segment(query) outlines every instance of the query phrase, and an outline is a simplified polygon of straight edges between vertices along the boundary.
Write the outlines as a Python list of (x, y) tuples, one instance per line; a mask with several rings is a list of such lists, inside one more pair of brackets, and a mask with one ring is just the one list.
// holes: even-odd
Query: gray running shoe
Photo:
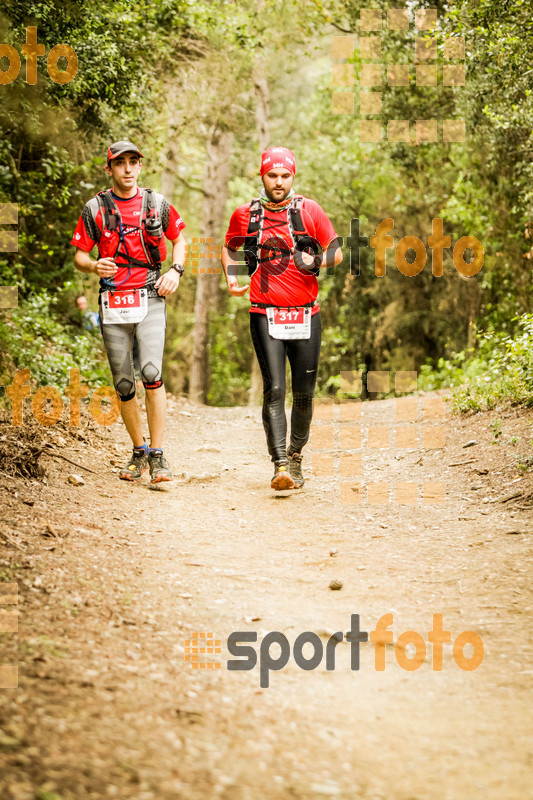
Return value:
[(271, 488), (277, 491), (289, 490), (294, 488), (294, 482), (288, 470), (286, 462), (275, 462), (275, 472), (271, 482)]
[(119, 473), (119, 478), (123, 480), (140, 480), (143, 474), (148, 468), (148, 454), (144, 451), (139, 451), (134, 449), (131, 457), (128, 463)]
[(304, 457), (296, 452), (288, 456), (289, 460), (289, 468), (290, 474), (294, 482), (294, 488), (297, 489), (301, 488), (305, 484), (305, 479), (302, 472), (302, 467), (301, 463)]
[(153, 484), (165, 481), (172, 481), (173, 477), (172, 473), (162, 451), (153, 451), (148, 457), (150, 469), (151, 484)]

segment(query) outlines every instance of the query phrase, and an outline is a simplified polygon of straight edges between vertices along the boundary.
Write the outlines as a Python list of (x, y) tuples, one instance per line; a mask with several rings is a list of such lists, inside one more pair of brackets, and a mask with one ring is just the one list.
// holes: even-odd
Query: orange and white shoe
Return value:
[(281, 491), (293, 489), (295, 486), (294, 480), (292, 478), (288, 469), (288, 465), (284, 462), (276, 462), (274, 475), (271, 481), (271, 488), (277, 491)]

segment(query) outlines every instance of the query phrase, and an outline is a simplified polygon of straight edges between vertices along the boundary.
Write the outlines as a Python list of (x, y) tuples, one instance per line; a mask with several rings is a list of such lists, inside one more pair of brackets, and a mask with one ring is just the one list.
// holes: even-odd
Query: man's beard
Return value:
[(283, 196), (273, 194), (274, 190), (269, 190), (265, 188), (265, 192), (267, 196), (272, 202), (276, 203), (280, 203), (284, 201), (290, 192), (290, 188), (285, 191), (283, 189)]

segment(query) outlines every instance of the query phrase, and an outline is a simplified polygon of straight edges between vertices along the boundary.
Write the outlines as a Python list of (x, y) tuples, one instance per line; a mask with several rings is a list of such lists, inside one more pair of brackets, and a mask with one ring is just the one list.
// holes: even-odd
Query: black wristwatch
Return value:
[(184, 266), (178, 263), (176, 263), (171, 265), (170, 269), (174, 269), (178, 272), (180, 276), (182, 276), (185, 270), (184, 271)]

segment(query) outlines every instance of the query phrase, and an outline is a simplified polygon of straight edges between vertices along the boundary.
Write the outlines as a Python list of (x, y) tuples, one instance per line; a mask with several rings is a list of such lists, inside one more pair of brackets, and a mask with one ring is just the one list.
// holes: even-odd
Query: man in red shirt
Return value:
[[(342, 254), (333, 225), (318, 203), (295, 193), (292, 187), (296, 169), (294, 154), (284, 147), (273, 147), (263, 152), (260, 172), (264, 188), (260, 197), (236, 209), (231, 218), (222, 253), (222, 261), (230, 294), (243, 297), (249, 286), (239, 286), (237, 278), (237, 250), (242, 247), (250, 278), (250, 324), (252, 339), (263, 377), (263, 419), (269, 454), (276, 467), (270, 486), (277, 490), (299, 488), (305, 484), (301, 466), (303, 446), (308, 442), (321, 339), (320, 309), (317, 303), (318, 283), (316, 275), (321, 267), (338, 265), (342, 260)], [(293, 399), (289, 447), (287, 451), (287, 423), (285, 415), (285, 364), (288, 356), (291, 370)]]
[[(149, 189), (138, 188), (137, 181), (141, 168), (142, 152), (130, 142), (121, 140), (109, 146), (106, 170), (113, 181), (112, 189), (100, 193), (87, 202), (80, 217), (71, 242), (76, 248), (74, 262), (77, 269), (86, 273), (96, 273), (100, 279), (99, 312), (103, 338), (113, 377), (115, 389), (121, 401), (121, 414), (133, 444), (133, 455), (119, 475), (122, 480), (138, 480), (149, 466), (152, 483), (172, 480), (172, 473), (163, 454), (162, 444), (166, 404), (166, 394), (161, 375), (166, 323), (165, 297), (176, 292), (182, 274), (186, 243), (182, 231), (185, 225), (179, 214), (163, 196)], [(135, 381), (132, 354), (135, 339), (138, 345), (141, 375), (146, 392), (146, 409), (151, 442), (149, 447), (143, 437), (139, 407), (135, 393)], [(170, 240), (172, 247), (172, 267), (161, 275), (161, 267), (167, 255), (165, 237)], [(89, 254), (96, 244), (98, 248), (98, 259), (92, 260)]]

